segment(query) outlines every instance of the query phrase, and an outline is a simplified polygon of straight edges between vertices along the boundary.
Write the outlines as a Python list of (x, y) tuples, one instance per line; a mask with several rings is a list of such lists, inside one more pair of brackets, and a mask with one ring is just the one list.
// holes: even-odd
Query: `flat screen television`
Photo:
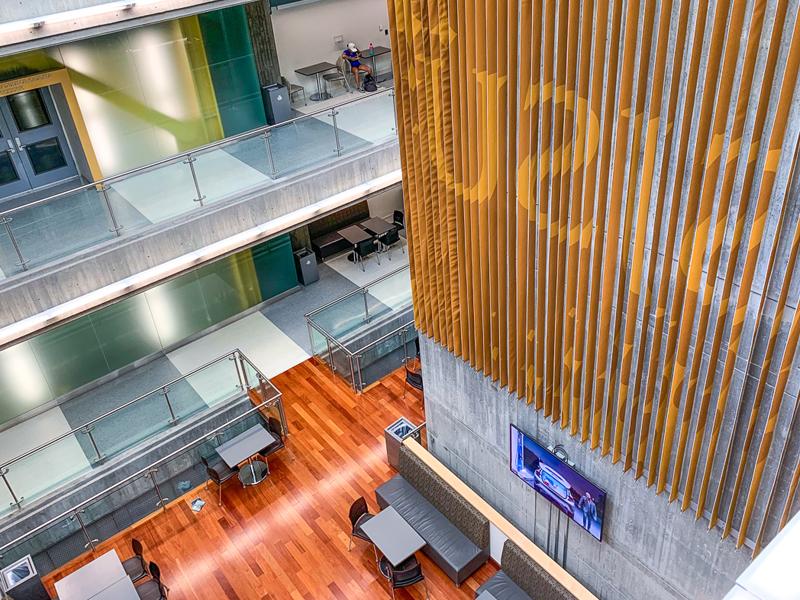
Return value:
[(510, 439), (510, 470), (569, 517), (579, 526), (587, 531), (599, 541), (602, 537), (606, 493), (515, 426), (511, 424)]

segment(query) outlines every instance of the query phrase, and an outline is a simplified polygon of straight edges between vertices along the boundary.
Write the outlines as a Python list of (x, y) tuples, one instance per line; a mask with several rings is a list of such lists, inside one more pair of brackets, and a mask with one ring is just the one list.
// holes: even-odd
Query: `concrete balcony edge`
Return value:
[(399, 147), (395, 140), (366, 152), (291, 179), (263, 190), (255, 190), (130, 235), (112, 240), (28, 272), (0, 289), (0, 349), (54, 325), (121, 298), (198, 266), (288, 231), (306, 222), (400, 183), (401, 179)]

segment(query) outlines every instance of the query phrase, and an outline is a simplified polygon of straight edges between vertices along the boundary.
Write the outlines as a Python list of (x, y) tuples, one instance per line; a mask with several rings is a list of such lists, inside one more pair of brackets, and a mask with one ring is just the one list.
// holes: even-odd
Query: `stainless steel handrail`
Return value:
[(54, 444), (61, 440), (78, 433), (97, 422), (149, 396), (193, 375), (198, 372), (229, 357), (238, 355), (243, 356), (239, 349), (235, 349), (229, 353), (215, 359), (197, 368), (182, 376), (162, 385), (99, 416), (82, 425), (44, 443), (0, 465), (0, 471), (5, 470), (9, 466)]
[(17, 213), (32, 207), (43, 204), (80, 191), (92, 188), (101, 188), (108, 183), (125, 179), (132, 175), (140, 174), (177, 161), (190, 158), (194, 155), (231, 144), (241, 140), (256, 137), (272, 130), (289, 125), (302, 120), (319, 116), (339, 108), (366, 101), (380, 96), (391, 95), (393, 88), (389, 88), (379, 92), (345, 101), (340, 104), (292, 118), (279, 124), (265, 126), (212, 142), (182, 153), (173, 155), (152, 163), (131, 169), (69, 190), (4, 211), (0, 211), (0, 218)]
[(350, 297), (369, 290), (369, 288), (405, 270), (409, 270), (411, 266), (407, 264), (358, 288), (346, 294), (339, 297), (332, 301), (305, 314), (304, 316), (308, 321), (308, 318), (327, 308), (336, 304)]
[(228, 427), (267, 406), (275, 403), (278, 399), (282, 398), (282, 394), (274, 386), (278, 394), (274, 396), (224, 424), (206, 433), (155, 462), (72, 507), (66, 511), (40, 525), (0, 547), (0, 559), (4, 551), (69, 516), (100, 499), (109, 493), (148, 473), (153, 468), (168, 461), (207, 440)]

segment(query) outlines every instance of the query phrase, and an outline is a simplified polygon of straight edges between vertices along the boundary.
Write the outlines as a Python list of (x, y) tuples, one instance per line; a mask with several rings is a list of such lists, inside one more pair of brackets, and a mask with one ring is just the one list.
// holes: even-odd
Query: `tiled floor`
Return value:
[[(357, 287), (361, 287), (381, 277), (408, 265), (408, 253), (402, 252), (398, 246), (392, 250), (390, 261), (386, 253), (381, 255), (379, 265), (378, 258), (374, 256), (367, 259), (363, 262), (364, 271), (361, 265), (349, 261), (347, 255), (341, 255), (326, 262), (327, 265), (354, 283)], [(410, 291), (410, 273), (407, 269), (405, 272), (370, 287), (370, 294), (382, 303), (392, 308), (409, 305)]]

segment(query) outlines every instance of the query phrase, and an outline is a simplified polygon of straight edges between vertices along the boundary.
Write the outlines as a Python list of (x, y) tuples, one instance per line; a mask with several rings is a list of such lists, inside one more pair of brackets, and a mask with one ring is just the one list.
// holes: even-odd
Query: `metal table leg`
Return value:
[(326, 92), (322, 92), (320, 78), (321, 73), (316, 73), (317, 93), (310, 96), (311, 101), (320, 101), (329, 99), (332, 96)]

